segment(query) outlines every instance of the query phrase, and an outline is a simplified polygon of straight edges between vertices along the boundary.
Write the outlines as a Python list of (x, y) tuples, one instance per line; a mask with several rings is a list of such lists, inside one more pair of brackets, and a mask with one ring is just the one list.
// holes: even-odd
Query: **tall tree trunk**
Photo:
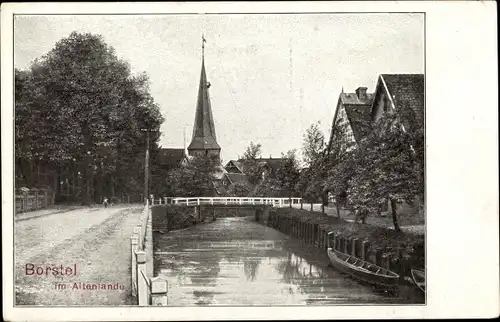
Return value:
[(87, 162), (87, 165), (85, 173), (85, 188), (84, 201), (84, 205), (89, 206), (90, 204), (90, 192), (91, 194), (90, 188), (91, 190), (90, 183), (90, 166), (88, 163), (90, 162)]
[(293, 192), (289, 191), (289, 207), (292, 208), (292, 193)]
[(335, 202), (337, 214), (338, 218), (341, 218), (340, 211), (340, 207), (338, 201), (336, 200)]
[(115, 197), (116, 195), (115, 185), (115, 181), (113, 175), (111, 175), (111, 185), (110, 183), (111, 191), (111, 197)]
[(397, 202), (394, 198), (390, 200), (391, 204), (391, 210), (394, 227), (395, 231), (399, 232), (400, 231), (400, 227), (398, 222), (397, 213)]

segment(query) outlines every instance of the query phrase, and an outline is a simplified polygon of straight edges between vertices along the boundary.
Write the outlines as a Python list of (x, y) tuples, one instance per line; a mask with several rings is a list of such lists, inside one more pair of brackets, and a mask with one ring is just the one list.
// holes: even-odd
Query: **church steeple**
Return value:
[(221, 149), (216, 140), (216, 135), (214, 122), (209, 95), (209, 90), (210, 84), (207, 80), (204, 61), (204, 49), (206, 41), (202, 35), (202, 62), (200, 79), (195, 117), (192, 140), (188, 148), (189, 155), (215, 155), (219, 156)]

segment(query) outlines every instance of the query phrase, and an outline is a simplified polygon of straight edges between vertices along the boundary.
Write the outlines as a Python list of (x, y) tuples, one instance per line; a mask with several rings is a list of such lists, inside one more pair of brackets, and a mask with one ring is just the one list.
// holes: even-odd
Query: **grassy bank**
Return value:
[(387, 255), (391, 261), (405, 261), (408, 267), (417, 268), (423, 268), (425, 265), (425, 236), (422, 234), (401, 231), (397, 232), (391, 229), (373, 225), (349, 222), (340, 218), (326, 215), (319, 212), (313, 212), (292, 208), (281, 208), (274, 210), (281, 216), (285, 216), (299, 221), (313, 224), (317, 224), (323, 229), (327, 231), (332, 231), (338, 236), (349, 239), (356, 238), (369, 241), (371, 250), (376, 251), (380, 251)]

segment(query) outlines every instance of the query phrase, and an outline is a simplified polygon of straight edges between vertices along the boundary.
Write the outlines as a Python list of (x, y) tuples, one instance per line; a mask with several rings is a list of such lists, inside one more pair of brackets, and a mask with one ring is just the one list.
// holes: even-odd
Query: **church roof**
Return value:
[(195, 115), (195, 123), (194, 123), (192, 140), (187, 150), (195, 150), (200, 149), (204, 150), (209, 149), (221, 150), (216, 140), (216, 135), (214, 122), (208, 89), (211, 85), (208, 83), (204, 64), (204, 59), (202, 59), (202, 64), (200, 80), (197, 103)]
[(181, 149), (175, 148), (160, 148), (158, 152), (158, 160), (156, 161), (158, 164), (160, 166), (168, 168), (172, 168), (176, 167), (180, 165), (185, 155), (184, 150), (185, 149), (179, 148)]

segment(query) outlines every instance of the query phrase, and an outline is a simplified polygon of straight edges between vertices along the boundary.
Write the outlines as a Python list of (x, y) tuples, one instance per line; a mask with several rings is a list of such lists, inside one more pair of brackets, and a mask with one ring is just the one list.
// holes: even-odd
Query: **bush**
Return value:
[(156, 205), (152, 207), (152, 221), (153, 229), (156, 230), (168, 231), (186, 228), (196, 224), (200, 222), (194, 215), (194, 209), (189, 207), (184, 206), (170, 205)]

